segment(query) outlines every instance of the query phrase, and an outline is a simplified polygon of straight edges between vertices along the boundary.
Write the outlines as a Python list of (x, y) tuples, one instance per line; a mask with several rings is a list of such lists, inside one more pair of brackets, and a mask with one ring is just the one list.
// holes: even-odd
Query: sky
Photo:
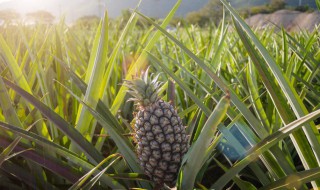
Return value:
[[(110, 17), (116, 17), (120, 15), (123, 9), (131, 8), (131, 9), (135, 8), (139, 1), (139, 0), (72, 0), (0, 0), (0, 10), (8, 9), (12, 9), (18, 12), (23, 15), (24, 14), (40, 10), (45, 10), (50, 12), (57, 18), (65, 15), (67, 22), (71, 22), (82, 16), (87, 15), (95, 15), (99, 16), (102, 15), (104, 9), (107, 9)], [(169, 12), (176, 2), (176, 0), (143, 0), (140, 6), (139, 10), (148, 16), (155, 17), (164, 17)], [(191, 11), (198, 10), (204, 6), (209, 0), (183, 0), (177, 12), (176, 16), (183, 16)]]
[[(21, 14), (22, 16), (28, 13), (33, 12), (40, 10), (44, 10), (50, 12), (56, 17), (57, 22), (62, 15), (66, 18), (67, 23), (71, 23), (80, 17), (87, 15), (93, 15), (102, 16), (105, 9), (107, 9), (109, 17), (114, 18), (120, 15), (123, 9), (134, 9), (140, 0), (0, 0), (0, 11), (7, 9), (15, 10)], [(165, 17), (175, 4), (177, 0), (143, 0), (138, 10), (146, 15), (152, 17), (156, 17), (161, 18)], [(207, 4), (208, 0), (182, 0), (182, 3), (177, 11), (175, 16), (184, 16), (191, 11), (195, 11), (200, 9)], [(244, 2), (252, 2), (250, 3), (259, 2), (264, 2), (264, 0), (232, 0), (232, 2), (241, 2), (242, 6)], [(299, 0), (287, 0), (287, 3), (295, 3), (299, 2)], [(308, 1), (313, 2), (314, 4), (314, 0), (308, 0)], [(306, 2), (307, 0), (303, 0), (302, 2)]]

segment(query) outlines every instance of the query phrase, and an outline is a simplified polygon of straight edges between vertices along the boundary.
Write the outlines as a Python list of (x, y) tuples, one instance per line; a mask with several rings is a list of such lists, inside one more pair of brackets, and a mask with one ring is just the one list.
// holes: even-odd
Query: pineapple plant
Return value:
[(137, 143), (137, 152), (139, 160), (141, 166), (149, 177), (155, 183), (156, 187), (161, 187), (165, 184), (171, 187), (174, 185), (180, 166), (182, 159), (188, 148), (188, 138), (184, 127), (181, 120), (173, 106), (168, 102), (162, 100), (159, 94), (161, 84), (158, 80), (159, 75), (155, 76), (151, 75), (149, 79), (148, 74), (149, 68), (139, 77), (135, 77), (130, 81), (126, 81), (125, 85), (129, 88), (128, 93), (133, 96), (128, 101), (134, 101), (138, 111), (135, 115), (134, 129), (135, 133), (135, 139)]

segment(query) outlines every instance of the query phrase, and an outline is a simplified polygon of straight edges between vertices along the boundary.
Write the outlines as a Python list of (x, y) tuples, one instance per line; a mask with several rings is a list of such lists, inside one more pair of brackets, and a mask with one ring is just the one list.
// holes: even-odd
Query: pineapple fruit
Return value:
[(135, 117), (135, 122), (134, 127), (135, 133), (135, 137), (137, 144), (137, 152), (140, 164), (145, 172), (156, 185), (156, 186), (161, 187), (165, 184), (172, 187), (173, 185), (178, 173), (182, 159), (188, 148), (188, 139), (186, 135), (186, 132), (181, 120), (173, 106), (169, 103), (162, 100), (158, 94), (161, 86), (161, 82), (157, 81), (159, 75), (149, 78), (147, 68), (146, 72), (141, 75), (141, 78), (136, 77), (131, 81), (126, 81), (125, 85), (129, 88), (128, 93), (134, 97), (128, 100), (134, 101), (137, 106), (138, 112)]

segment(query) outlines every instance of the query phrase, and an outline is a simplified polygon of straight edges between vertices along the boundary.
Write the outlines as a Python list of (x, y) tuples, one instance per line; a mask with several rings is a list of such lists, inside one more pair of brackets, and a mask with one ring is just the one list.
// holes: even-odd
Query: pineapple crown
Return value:
[(160, 91), (160, 87), (162, 84), (162, 82), (159, 82), (158, 79), (160, 74), (159, 74), (155, 76), (151, 74), (149, 79), (148, 75), (149, 67), (148, 67), (145, 72), (142, 73), (140, 77), (134, 76), (132, 80), (131, 81), (127, 80), (126, 79), (124, 85), (128, 87), (129, 88), (128, 93), (133, 96), (133, 97), (128, 100), (129, 101), (133, 101), (139, 106), (145, 107), (159, 100), (160, 99), (159, 95), (158, 95)]

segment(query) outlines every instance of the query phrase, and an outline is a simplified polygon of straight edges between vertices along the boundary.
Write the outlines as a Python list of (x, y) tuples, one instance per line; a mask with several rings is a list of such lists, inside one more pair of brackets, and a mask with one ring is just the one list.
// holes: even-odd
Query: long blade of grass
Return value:
[[(69, 151), (69, 150), (54, 143), (45, 139), (42, 137), (35, 134), (16, 127), (2, 122), (0, 122), (0, 127), (10, 131), (20, 136), (29, 140), (37, 143), (42, 146), (47, 148), (60, 155), (66, 158), (71, 162), (80, 165), (84, 170), (91, 169), (96, 167), (84, 160), (74, 153)], [(37, 162), (41, 165), (60, 175), (65, 177), (75, 183), (80, 177), (75, 177), (80, 175), (79, 174), (75, 175), (75, 174), (69, 172), (68, 168), (55, 158), (54, 158), (49, 155), (45, 155), (48, 160), (44, 159), (43, 153), (34, 153), (29, 151), (23, 153), (26, 157)], [(122, 189), (125, 188), (116, 181), (110, 177), (106, 175), (104, 175), (102, 180), (104, 183), (112, 188), (118, 188)], [(23, 150), (18, 146), (17, 146), (18, 150)], [(3, 137), (2, 141), (4, 141)], [(1, 145), (1, 140), (0, 142)]]
[(36, 98), (18, 86), (8, 80), (4, 78), (2, 78), (5, 84), (15, 91), (27, 100), (52, 122), (66, 135), (76, 144), (78, 145), (78, 148), (82, 150), (86, 155), (89, 158), (95, 163), (99, 163), (103, 158), (101, 154), (96, 150), (92, 144), (91, 144), (85, 139), (83, 137), (77, 130), (52, 110)]
[[(238, 14), (225, 0), (220, 0), (224, 5), (230, 12), (238, 23), (252, 40), (258, 50), (270, 69), (277, 81), (295, 114), (298, 118), (308, 113), (306, 108), (300, 99), (294, 88), (283, 73), (279, 67), (272, 58), (266, 49), (258, 39), (253, 32), (249, 27), (241, 18)], [(314, 154), (317, 160), (317, 165), (320, 165), (320, 148), (319, 139), (314, 135), (319, 133), (312, 122), (303, 127), (304, 132), (307, 137), (310, 144), (313, 148)]]
[[(285, 110), (290, 110), (281, 92), (276, 90), (279, 87), (273, 81), (272, 76), (269, 74), (268, 69), (264, 64), (264, 60), (260, 59), (257, 53), (255, 52), (253, 47), (244, 33), (241, 29), (237, 22), (235, 22), (235, 26), (239, 35), (243, 42), (249, 54), (249, 55), (253, 62), (273, 102), (278, 112), (281, 117), (285, 125), (294, 119), (294, 115), (290, 112)], [(312, 167), (316, 167), (317, 163), (314, 156), (313, 157), (313, 152), (308, 143), (308, 141), (304, 134), (302, 130), (298, 130), (290, 136), (302, 161), (303, 165), (307, 168)]]
[[(99, 26), (94, 42), (93, 50), (91, 54), (87, 71), (85, 81), (88, 85), (83, 101), (91, 107), (95, 107), (98, 102), (99, 98), (102, 97), (104, 86), (101, 85), (106, 84), (97, 81), (102, 81), (104, 74), (105, 68), (107, 63), (108, 45), (108, 16), (106, 11), (104, 17), (102, 21), (101, 29)], [(78, 109), (78, 113), (76, 121), (76, 128), (81, 134), (85, 136), (88, 141), (92, 141), (92, 133), (95, 127), (90, 124), (93, 117), (82, 105)], [(70, 148), (74, 149), (73, 143)]]
[[(9, 123), (20, 127), (23, 128), (23, 126), (14, 108), (13, 108), (9, 94), (3, 81), (1, 77), (0, 80), (0, 103), (3, 114), (7, 122)], [(13, 135), (7, 134), (11, 136)]]
[(320, 0), (315, 0), (316, 2), (317, 7), (320, 12)]
[(268, 190), (272, 189), (272, 190), (291, 189), (300, 189), (303, 184), (316, 180), (320, 178), (320, 169), (319, 167), (317, 168), (313, 168), (309, 170), (302, 171), (288, 176), (286, 177), (276, 181), (259, 189), (260, 190)]
[[(15, 176), (17, 179), (22, 181), (26, 183), (28, 186), (29, 187), (33, 189), (39, 189), (39, 187), (37, 184), (37, 179), (35, 176), (31, 175), (30, 176), (30, 171), (25, 170), (25, 169), (17, 164), (11, 163), (13, 162), (7, 161), (9, 162), (5, 162), (1, 168), (1, 170), (4, 170), (5, 172)], [(14, 187), (13, 183), (11, 181), (9, 184), (1, 183), (1, 186), (7, 187), (5, 188), (11, 190), (11, 187)], [(46, 189), (51, 190), (56, 190), (59, 189), (51, 184), (46, 184)], [(21, 190), (21, 187), (20, 188)]]
[(224, 118), (230, 103), (230, 97), (228, 93), (227, 95), (222, 98), (214, 110), (209, 117), (202, 130), (197, 140), (190, 148), (190, 149), (184, 158), (181, 169), (181, 174), (183, 177), (181, 181), (179, 181), (179, 189), (183, 189), (185, 190), (189, 189), (193, 189), (194, 184), (196, 177), (202, 166), (204, 162), (199, 155), (205, 155), (206, 151), (211, 143), (215, 136), (215, 132), (217, 131), (217, 127)]
[[(135, 14), (136, 16), (135, 12), (132, 12), (132, 13), (121, 34), (112, 52), (108, 61), (108, 66), (105, 73), (103, 81), (107, 84), (109, 83), (110, 78), (112, 75), (112, 71), (115, 65), (117, 56), (119, 53), (120, 47), (128, 33), (133, 26), (136, 22), (136, 20), (134, 23)], [(140, 1), (136, 7), (135, 10), (137, 10), (140, 5), (141, 1)]]
[[(120, 156), (117, 154), (114, 154), (110, 155), (97, 165), (91, 170), (88, 172), (76, 182), (67, 190), (76, 190), (81, 188), (81, 186), (83, 186), (85, 182), (91, 178), (91, 175), (95, 175), (94, 174), (100, 167), (106, 163), (111, 159), (117, 156)], [(105, 168), (101, 171), (103, 171), (110, 167), (109, 166)]]
[(150, 58), (153, 62), (150, 63), (152, 64), (157, 63), (160, 67), (174, 79), (179, 85), (190, 97), (201, 109), (207, 116), (209, 116), (211, 112), (210, 111), (202, 102), (199, 98), (197, 98), (189, 87), (182, 81), (171, 71), (163, 64), (154, 56), (150, 53), (148, 52)]
[(117, 157), (116, 159), (112, 161), (109, 165), (96, 175), (86, 184), (83, 187), (84, 190), (88, 189), (88, 190), (92, 189), (92, 187), (96, 184), (100, 177), (101, 178), (103, 176), (106, 171), (110, 167), (118, 161), (121, 157)]
[[(254, 185), (249, 182), (247, 182), (243, 180), (241, 180), (239, 176), (235, 176), (233, 179), (233, 180), (238, 187), (242, 190), (255, 190), (257, 189)], [(228, 169), (228, 168), (223, 165), (222, 163), (217, 160), (218, 159), (213, 158), (213, 159), (217, 164), (217, 165), (225, 171), (229, 170)]]
[[(15, 148), (19, 143), (22, 138), (23, 137), (18, 137), (14, 139), (11, 144), (2, 151), (0, 155), (0, 168), (1, 166), (6, 159), (7, 161), (7, 157), (8, 158), (10, 154)], [(28, 131), (35, 125), (32, 125), (30, 126), (25, 130)]]
[[(0, 35), (0, 51), (15, 81), (19, 86), (27, 92), (31, 94), (32, 94), (31, 88), (30, 87), (22, 71), (12, 53), (8, 45), (1, 34)], [(49, 139), (51, 139), (47, 128), (45, 124), (44, 123), (37, 126), (37, 128), (38, 132)], [(30, 111), (31, 110), (33, 109), (32, 105), (28, 105)], [(37, 119), (41, 119), (41, 117), (42, 116), (38, 115)]]
[[(225, 13), (225, 9), (223, 9), (223, 19), (222, 19), (220, 27), (221, 27), (220, 32), (221, 33), (219, 39), (215, 44), (215, 49), (214, 47), (215, 53), (210, 64), (213, 69), (216, 69), (218, 65), (219, 61), (220, 63), (220, 58), (223, 48), (225, 44), (226, 33), (228, 30), (228, 28), (226, 24)], [(215, 30), (218, 31), (219, 31), (219, 29)], [(213, 55), (209, 56), (212, 57), (212, 56)]]
[(1, 34), (0, 35), (0, 41), (1, 53), (2, 53), (6, 63), (17, 84), (26, 91), (31, 94), (32, 92), (30, 87), (22, 71), (19, 66), (10, 49), (6, 42)]
[(320, 110), (318, 110), (311, 113), (292, 122), (271, 135), (261, 141), (255, 146), (251, 148), (246, 157), (237, 163), (231, 168), (222, 176), (219, 179), (212, 187), (214, 189), (221, 189), (233, 178), (235, 174), (237, 174), (245, 167), (250, 163), (260, 156), (261, 154), (262, 153), (268, 150), (273, 146), (286, 137), (303, 126), (304, 124), (313, 120), (319, 117), (320, 115)]
[[(38, 82), (41, 90), (41, 94), (45, 94), (49, 92), (48, 84), (46, 81), (46, 75), (44, 70), (45, 70), (41, 64), (41, 59), (45, 51), (48, 38), (50, 32), (47, 33), (40, 49), (31, 48), (35, 41), (36, 37), (36, 36), (33, 37), (29, 43), (28, 44), (27, 38), (22, 28), (23, 27), (19, 27), (19, 32), (23, 43), (27, 49), (25, 56), (26, 56), (23, 63), (21, 64), (26, 64), (25, 62), (27, 61), (27, 57), (30, 57), (31, 62), (30, 65), (32, 65), (27, 80), (28, 78), (29, 85), (32, 86), (36, 83)], [(58, 136), (57, 131), (57, 129), (50, 124), (50, 126), (49, 126), (51, 138), (54, 139)], [(52, 108), (52, 104), (51, 100), (49, 96), (43, 96), (45, 104)], [(40, 27), (36, 33), (39, 34), (40, 32), (39, 33)], [(37, 115), (38, 119), (40, 118), (40, 115)]]
[[(268, 133), (257, 119), (249, 110), (246, 106), (238, 97), (232, 88), (227, 85), (225, 79), (221, 76), (219, 76), (212, 71), (205, 63), (194, 54), (178, 40), (157, 24), (147, 17), (141, 13), (137, 12), (138, 14), (149, 22), (164, 34), (177, 45), (203, 69), (213, 80), (220, 88), (223, 92), (230, 92), (231, 101), (237, 108), (249, 123), (253, 130), (257, 133), (260, 138), (265, 138), (268, 134)], [(279, 168), (281, 167), (277, 161), (276, 161), (274, 157), (280, 157), (280, 159), (284, 159), (284, 156), (282, 154), (278, 155), (274, 153), (274, 156), (268, 155), (264, 155), (260, 158), (267, 164), (272, 165), (271, 169), (275, 169), (276, 173), (280, 176), (284, 175), (283, 174), (283, 170)], [(240, 131), (243, 132), (247, 140), (254, 145), (255, 143), (254, 137), (256, 138), (254, 134), (246, 127), (248, 125), (242, 123), (238, 126)], [(285, 165), (285, 171), (291, 174), (292, 170), (289, 165)], [(276, 146), (274, 150), (279, 150)], [(281, 153), (281, 150), (276, 152)], [(247, 135), (251, 133), (253, 135)]]
[[(129, 81), (133, 75), (134, 77), (135, 72), (139, 70), (142, 70), (146, 65), (146, 60), (147, 54), (146, 52), (150, 51), (161, 35), (161, 31), (157, 31), (151, 38), (151, 39), (146, 46), (144, 50), (136, 61), (131, 65), (128, 73), (125, 79)], [(123, 104), (126, 93), (127, 88), (123, 85), (122, 85), (115, 99), (111, 108), (111, 112), (115, 115), (119, 109), (122, 104)], [(168, 14), (161, 24), (161, 28), (165, 28), (173, 17), (176, 11), (179, 7), (182, 1), (183, 0), (178, 0), (177, 2), (172, 9)]]
[[(106, 121), (110, 127), (115, 127), (119, 132), (119, 134), (123, 134), (125, 133), (124, 131), (115, 117), (110, 111), (108, 107), (99, 99), (97, 105), (96, 110), (99, 114), (105, 118), (106, 118)], [(86, 83), (79, 77), (69, 68), (60, 60), (59, 60), (61, 64), (66, 70), (70, 76), (74, 83), (80, 90), (83, 95), (85, 94), (87, 87)], [(57, 81), (56, 82), (58, 83), (66, 89), (67, 89), (65, 86)], [(70, 89), (69, 92), (71, 92)]]
[[(137, 164), (137, 160), (136, 156), (132, 150), (135, 148), (126, 140), (127, 138), (123, 136), (124, 132), (122, 128), (115, 117), (110, 111), (108, 107), (100, 100), (99, 100), (97, 105), (96, 110), (90, 109), (92, 108), (87, 108), (94, 116), (100, 123), (102, 123), (104, 131), (107, 131), (111, 135), (113, 140), (119, 145), (120, 143), (120, 147), (118, 147), (120, 151), (133, 170), (134, 171), (139, 173), (143, 172)], [(71, 77), (75, 83), (82, 92), (84, 94), (86, 90), (87, 86), (74, 72), (66, 67), (65, 67), (69, 73)], [(81, 101), (81, 99), (68, 89), (64, 87), (65, 88), (81, 103), (87, 106), (84, 102)], [(145, 187), (150, 188), (148, 185)], [(65, 85), (60, 84), (63, 86)]]
[[(278, 86), (273, 82), (272, 78), (267, 69), (263, 64), (264, 60), (261, 60), (244, 34), (240, 28), (239, 28), (237, 23), (234, 24), (244, 44), (247, 49), (250, 56), (258, 71), (265, 86), (269, 93), (274, 104), (277, 109), (280, 116), (285, 124), (290, 122), (295, 117), (287, 111), (285, 111), (290, 109), (285, 102), (284, 98), (280, 92), (275, 90)], [(312, 151), (303, 133), (303, 131), (299, 130), (291, 135), (293, 141), (296, 146), (296, 148), (304, 166), (309, 167), (309, 165), (316, 165), (315, 159), (310, 155), (313, 155)], [(284, 167), (285, 162), (283, 162), (282, 167)], [(286, 170), (289, 171), (291, 170)]]
[[(35, 165), (44, 167), (57, 174), (61, 176), (67, 180), (71, 182), (75, 182), (82, 176), (78, 173), (80, 172), (75, 172), (74, 168), (66, 164), (64, 164), (59, 160), (49, 155), (44, 156), (42, 152), (33, 148), (26, 148), (30, 146), (23, 143), (21, 143), (14, 147), (14, 154), (20, 153), (19, 156), (20, 156), (35, 163)], [(11, 131), (19, 135), (14, 126), (7, 125), (7, 126), (3, 123), (1, 123), (0, 126), (2, 128), (6, 128)], [(8, 146), (11, 142), (12, 141), (2, 137), (0, 141), (0, 146), (3, 147)], [(24, 131), (25, 135), (30, 134), (30, 132), (25, 132)], [(4, 162), (3, 165), (4, 165), (8, 162)], [(43, 141), (47, 141), (44, 138)], [(30, 138), (32, 138), (31, 134)], [(21, 139), (23, 135), (22, 134)], [(75, 155), (72, 156), (75, 157)]]
[[(135, 16), (135, 12), (133, 12), (130, 17), (119, 38), (112, 52), (108, 61), (108, 63), (105, 74), (104, 73), (103, 83), (105, 83), (103, 86), (106, 88), (107, 88), (111, 87), (109, 85), (111, 76), (113, 75), (112, 72), (116, 63), (116, 59), (120, 49), (121, 45), (124, 41), (130, 30), (131, 29), (133, 28), (134, 24), (136, 24), (137, 20)], [(99, 138), (95, 146), (96, 146), (99, 151), (102, 147), (105, 140), (105, 138)], [(106, 94), (103, 94), (102, 101), (105, 102), (107, 101), (107, 97)], [(103, 130), (101, 130), (100, 134), (104, 134), (105, 132), (104, 128)], [(141, 1), (139, 1), (138, 6), (137, 4), (136, 9), (140, 6)], [(99, 105), (100, 101), (99, 103), (98, 101), (98, 107)], [(103, 91), (106, 92), (106, 89)]]
[[(114, 125), (110, 125), (110, 123), (106, 117), (98, 112), (82, 101), (80, 97), (79, 97), (75, 94), (65, 87), (69, 92), (72, 95), (82, 104), (86, 107), (87, 110), (91, 112), (91, 113), (104, 128), (110, 135), (110, 136), (116, 144), (119, 150), (123, 156), (129, 164), (130, 167), (136, 172), (143, 172), (138, 164), (138, 162), (137, 155), (133, 152), (134, 149), (132, 145), (129, 141), (127, 137), (126, 139), (120, 132), (118, 128), (113, 126)], [(111, 118), (116, 122), (117, 122), (115, 118)], [(109, 113), (111, 112), (107, 111), (105, 112)], [(117, 126), (121, 126), (118, 123)]]
[(248, 69), (247, 74), (247, 81), (249, 89), (251, 100), (253, 102), (253, 106), (255, 107), (254, 111), (255, 110), (262, 123), (266, 130), (270, 131), (270, 125), (269, 121), (265, 112), (261, 101), (259, 97), (260, 96), (258, 93), (258, 88), (257, 79), (254, 67), (251, 63), (249, 63), (247, 69)]
[[(0, 102), (1, 108), (5, 117), (6, 122), (19, 127), (24, 129), (24, 127), (20, 120), (18, 116), (18, 114), (13, 107), (12, 102), (10, 98), (9, 93), (1, 77), (0, 80)], [(2, 164), (12, 151), (17, 145), (20, 141), (26, 142), (26, 140), (19, 137), (17, 137), (9, 146), (4, 149), (0, 156), (0, 165), (3, 165)], [(27, 162), (32, 168), (35, 175), (38, 175), (39, 182), (40, 182), (42, 186), (46, 184), (47, 183), (45, 174), (44, 173), (42, 168), (37, 166), (33, 163), (31, 162)], [(5, 134), (11, 137), (12, 137), (12, 133), (8, 132)]]
[(159, 30), (163, 33), (171, 40), (177, 45), (190, 57), (198, 64), (202, 67), (202, 68), (214, 81), (220, 88), (220, 89), (226, 93), (229, 92), (231, 98), (231, 102), (236, 105), (236, 106), (251, 125), (254, 129), (257, 134), (261, 137), (265, 137), (268, 135), (267, 131), (263, 130), (261, 125), (259, 122), (253, 115), (246, 107), (244, 104), (237, 96), (234, 92), (233, 89), (226, 85), (222, 78), (221, 80), (218, 75), (217, 75), (200, 59), (193, 53), (174, 37), (149, 18), (142, 14), (138, 12), (136, 13), (138, 14), (149, 22), (151, 23)]
[[(16, 134), (24, 138), (32, 141), (46, 148), (48, 148), (57, 154), (65, 157), (69, 159), (74, 163), (86, 167), (90, 168), (93, 167), (92, 164), (89, 163), (82, 158), (81, 158), (76, 154), (61, 146), (45, 139), (42, 137), (31, 132), (26, 131), (15, 126), (2, 122), (0, 122), (0, 126), (6, 130), (11, 131)], [(23, 150), (19, 145), (23, 145), (25, 149), (31, 146), (21, 142), (16, 149), (19, 151)], [(1, 138), (4, 142), (1, 143), (4, 144), (9, 144), (9, 140), (6, 139), (8, 138)]]
[[(204, 91), (209, 94), (213, 94), (214, 92), (215, 91), (211, 89), (211, 88), (201, 81), (201, 79), (197, 76), (193, 74), (192, 73), (188, 68), (184, 67), (182, 64), (170, 57), (165, 55), (162, 56), (165, 56), (176, 65), (180, 67), (181, 70), (185, 73), (191, 78), (197, 82), (202, 88), (203, 86)], [(190, 64), (190, 63), (192, 59), (188, 60), (185, 64), (186, 65)]]

